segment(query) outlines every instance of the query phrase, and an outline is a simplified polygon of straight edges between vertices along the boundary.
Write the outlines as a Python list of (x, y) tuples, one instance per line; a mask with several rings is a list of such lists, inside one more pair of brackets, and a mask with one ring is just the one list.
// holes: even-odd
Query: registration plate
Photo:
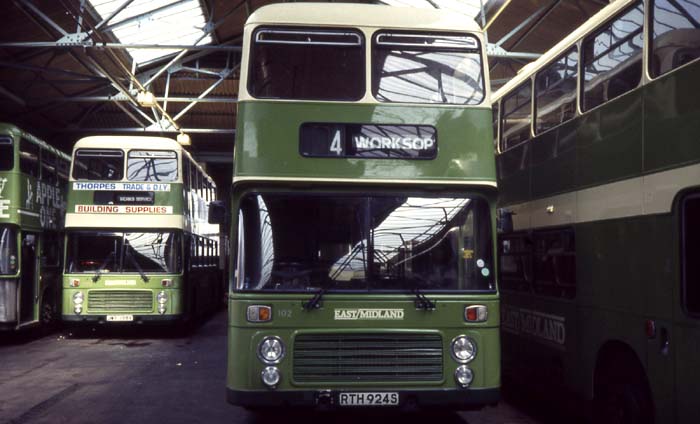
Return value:
[(345, 392), (339, 394), (339, 402), (340, 406), (395, 406), (399, 404), (399, 394), (395, 392)]
[(133, 315), (107, 315), (106, 317), (106, 321), (117, 322), (127, 322), (132, 321), (134, 320)]

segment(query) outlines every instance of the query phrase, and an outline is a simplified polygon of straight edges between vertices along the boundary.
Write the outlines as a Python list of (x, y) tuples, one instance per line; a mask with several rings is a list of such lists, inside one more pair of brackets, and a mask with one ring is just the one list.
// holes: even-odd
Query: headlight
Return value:
[(285, 355), (284, 345), (279, 337), (273, 336), (271, 337), (267, 337), (262, 340), (258, 347), (258, 356), (261, 361), (267, 364), (274, 364), (279, 362)]
[(279, 382), (281, 378), (280, 372), (277, 368), (272, 366), (268, 366), (263, 370), (261, 375), (263, 383), (269, 387), (275, 387)]
[(463, 363), (467, 363), (474, 359), (477, 352), (477, 347), (475, 341), (469, 337), (465, 336), (458, 336), (452, 341), (451, 348), (451, 353), (453, 358), (458, 362)]
[(158, 293), (157, 298), (157, 302), (161, 305), (163, 305), (167, 303), (168, 299), (167, 293), (163, 291), (162, 291)]
[(73, 303), (76, 305), (82, 305), (82, 304), (84, 301), (84, 296), (82, 292), (77, 292), (73, 294)]
[(473, 371), (465, 365), (460, 365), (455, 371), (455, 379), (458, 384), (462, 387), (468, 387), (472, 383), (473, 379)]

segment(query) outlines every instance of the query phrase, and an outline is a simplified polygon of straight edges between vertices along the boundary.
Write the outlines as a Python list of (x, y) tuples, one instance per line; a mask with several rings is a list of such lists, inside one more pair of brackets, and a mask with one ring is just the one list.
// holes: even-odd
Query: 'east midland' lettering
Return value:
[(300, 136), (300, 152), (303, 156), (312, 157), (344, 158), (434, 159), (437, 154), (437, 131), (434, 127), (425, 125), (373, 125), (351, 124), (306, 123), (301, 125)]

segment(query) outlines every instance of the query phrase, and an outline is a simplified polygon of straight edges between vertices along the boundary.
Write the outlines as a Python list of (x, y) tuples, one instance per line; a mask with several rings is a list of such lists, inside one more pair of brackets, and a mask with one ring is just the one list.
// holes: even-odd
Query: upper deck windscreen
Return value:
[(263, 27), (256, 30), (253, 35), (248, 88), (251, 95), (258, 98), (314, 100), (357, 101), (365, 95), (365, 80), (364, 76), (365, 64), (364, 39), (361, 32), (348, 29), (312, 29), (281, 27)]
[(382, 102), (476, 105), (484, 100), (484, 79), (478, 40), (474, 36), (424, 33), (390, 32), (380, 32), (375, 35), (373, 44), (372, 91), (376, 99)]
[(170, 151), (157, 151), (133, 150), (128, 153), (127, 168), (127, 180), (132, 181), (168, 182), (177, 180), (177, 153)]
[(110, 149), (78, 149), (74, 155), (73, 172), (73, 178), (77, 180), (121, 180), (123, 177), (124, 161), (124, 154), (122, 150)]

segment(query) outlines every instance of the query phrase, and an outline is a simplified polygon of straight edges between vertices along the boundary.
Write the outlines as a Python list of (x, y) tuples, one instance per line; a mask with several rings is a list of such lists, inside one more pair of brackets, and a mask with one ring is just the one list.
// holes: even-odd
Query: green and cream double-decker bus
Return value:
[(649, 423), (698, 423), (700, 415), (696, 394), (700, 384), (700, 263), (697, 252), (700, 246), (700, 104), (700, 4), (693, 0), (620, 0), (609, 5), (522, 72), (494, 95), (499, 152), (497, 159), (502, 229), (499, 239), (503, 358), (504, 373), (530, 386), (540, 384), (558, 392), (570, 392), (596, 407), (598, 422)]
[(216, 199), (216, 185), (185, 149), (174, 140), (160, 137), (92, 136), (79, 140), (74, 147), (69, 186), (66, 219), (66, 256), (63, 274), (63, 296), (62, 319), (71, 322), (126, 322), (169, 321), (192, 318), (218, 306), (224, 293), (224, 281), (220, 265), (219, 226), (207, 223), (209, 204)]
[(70, 161), (69, 156), (11, 124), (0, 123), (0, 331), (20, 329), (41, 323), (50, 324), (58, 313), (62, 243), (65, 207), (65, 197)]
[(491, 109), (482, 33), (472, 19), (452, 13), (356, 4), (274, 4), (255, 11), (245, 24), (232, 193), (232, 270), (230, 299), (227, 398), (230, 403), (251, 408), (282, 406), (339, 407), (362, 406), (476, 408), (498, 402), (500, 378), (499, 304), (495, 273), (495, 161), (492, 144)]

